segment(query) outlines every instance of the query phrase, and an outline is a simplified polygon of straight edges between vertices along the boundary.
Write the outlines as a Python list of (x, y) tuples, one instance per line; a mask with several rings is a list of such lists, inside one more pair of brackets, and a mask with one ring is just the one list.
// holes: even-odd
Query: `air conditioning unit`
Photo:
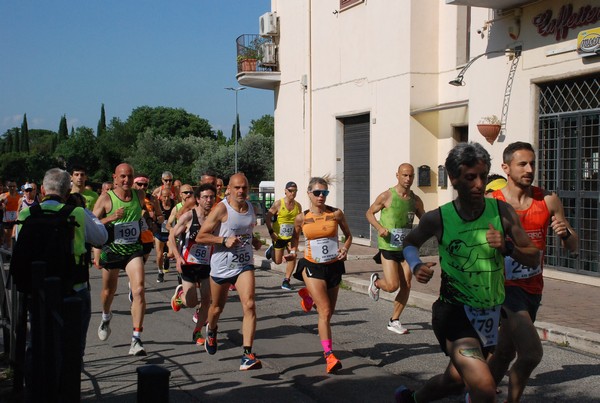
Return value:
[(259, 32), (260, 36), (275, 36), (278, 34), (277, 23), (277, 14), (274, 12), (269, 12), (260, 16), (259, 21)]
[(261, 47), (262, 59), (261, 64), (265, 66), (277, 66), (277, 48), (275, 44), (276, 43), (268, 42), (262, 44)]

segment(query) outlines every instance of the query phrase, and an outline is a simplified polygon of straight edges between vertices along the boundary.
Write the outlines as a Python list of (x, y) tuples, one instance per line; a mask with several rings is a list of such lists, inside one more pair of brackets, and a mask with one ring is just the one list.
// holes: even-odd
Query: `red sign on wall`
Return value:
[(543, 36), (554, 35), (557, 41), (566, 38), (570, 29), (571, 29), (595, 23), (600, 20), (600, 7), (588, 5), (580, 7), (578, 11), (574, 11), (572, 4), (561, 6), (558, 16), (554, 17), (552, 10), (547, 10), (534, 17), (533, 23), (536, 27), (539, 34)]

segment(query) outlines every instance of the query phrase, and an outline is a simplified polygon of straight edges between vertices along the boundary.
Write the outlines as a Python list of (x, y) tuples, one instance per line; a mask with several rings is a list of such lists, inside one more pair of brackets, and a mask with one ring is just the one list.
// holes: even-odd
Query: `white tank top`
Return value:
[(223, 278), (228, 278), (236, 276), (241, 273), (244, 267), (254, 264), (252, 243), (253, 229), (256, 223), (256, 218), (252, 203), (247, 203), (249, 209), (244, 213), (239, 213), (232, 208), (226, 198), (222, 202), (226, 207), (228, 216), (227, 221), (221, 223), (217, 236), (224, 237), (237, 236), (241, 243), (231, 248), (227, 248), (222, 245), (216, 245), (211, 258), (211, 276)]

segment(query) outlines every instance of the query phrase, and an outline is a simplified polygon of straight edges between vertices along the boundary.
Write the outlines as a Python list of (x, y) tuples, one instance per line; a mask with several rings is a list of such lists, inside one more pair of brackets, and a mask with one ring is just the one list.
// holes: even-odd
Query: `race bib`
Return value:
[(114, 243), (122, 245), (131, 244), (137, 243), (140, 235), (140, 225), (138, 221), (130, 222), (116, 223), (114, 227)]
[(142, 218), (141, 221), (141, 231), (143, 232), (149, 230), (149, 227), (146, 219)]
[(338, 240), (334, 237), (329, 238), (322, 238), (311, 240), (309, 241), (310, 245), (311, 254), (314, 261), (318, 263), (324, 263), (329, 262), (336, 259), (338, 254)]
[(160, 230), (162, 234), (168, 234), (169, 232), (168, 228), (167, 227), (167, 222), (165, 219), (161, 225), (161, 230)]
[(396, 248), (397, 248), (401, 247), (404, 239), (408, 234), (410, 231), (410, 229), (404, 228), (394, 228), (390, 230), (390, 246)]
[(196, 264), (209, 265), (212, 252), (212, 246), (210, 246), (193, 243), (187, 250), (187, 253), (184, 254), (184, 259), (187, 264)]
[(237, 235), (237, 237), (240, 242), (241, 243), (228, 251), (227, 262), (228, 268), (235, 270), (240, 270), (249, 265), (253, 265), (254, 261), (253, 259), (252, 242), (252, 234), (245, 234), (241, 235)]
[(476, 308), (464, 305), (465, 312), (472, 326), (479, 336), (484, 347), (492, 346), (497, 344), (500, 313), (500, 305), (489, 308)]
[(505, 256), (505, 276), (506, 280), (513, 280), (524, 279), (532, 277), (537, 275), (542, 272), (541, 264), (535, 267), (531, 267), (523, 265), (515, 260), (509, 256)]
[(282, 224), (281, 223), (279, 232), (280, 236), (285, 237), (287, 238), (292, 237), (294, 229), (294, 226), (295, 225), (287, 223), (289, 224)]
[(4, 222), (11, 222), (16, 221), (17, 217), (17, 211), (5, 211), (4, 216)]

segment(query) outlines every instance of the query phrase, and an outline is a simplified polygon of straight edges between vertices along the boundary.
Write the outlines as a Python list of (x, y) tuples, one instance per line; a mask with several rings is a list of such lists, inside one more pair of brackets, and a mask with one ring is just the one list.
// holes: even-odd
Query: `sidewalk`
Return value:
[[(541, 339), (595, 354), (600, 354), (600, 317), (590, 304), (596, 301), (600, 292), (600, 278), (573, 274), (550, 269), (544, 269), (544, 296), (535, 323)], [(353, 244), (350, 250), (344, 278), (344, 284), (354, 291), (366, 294), (372, 272), (382, 273), (381, 265), (376, 264), (372, 258), (376, 253), (377, 249), (357, 244)], [(408, 305), (430, 310), (433, 302), (438, 298), (441, 279), (437, 273), (427, 285), (413, 281)], [(265, 224), (255, 228), (263, 238), (270, 239)], [(271, 265), (272, 270), (285, 271), (284, 264), (276, 265), (265, 260), (262, 265)], [(437, 256), (423, 257), (423, 261), (432, 261), (438, 263), (435, 267), (439, 273), (439, 260)], [(392, 301), (396, 295), (381, 291), (380, 298)], [(374, 303), (369, 297), (365, 295), (366, 303)], [(261, 262), (257, 258), (256, 265), (260, 266)]]

